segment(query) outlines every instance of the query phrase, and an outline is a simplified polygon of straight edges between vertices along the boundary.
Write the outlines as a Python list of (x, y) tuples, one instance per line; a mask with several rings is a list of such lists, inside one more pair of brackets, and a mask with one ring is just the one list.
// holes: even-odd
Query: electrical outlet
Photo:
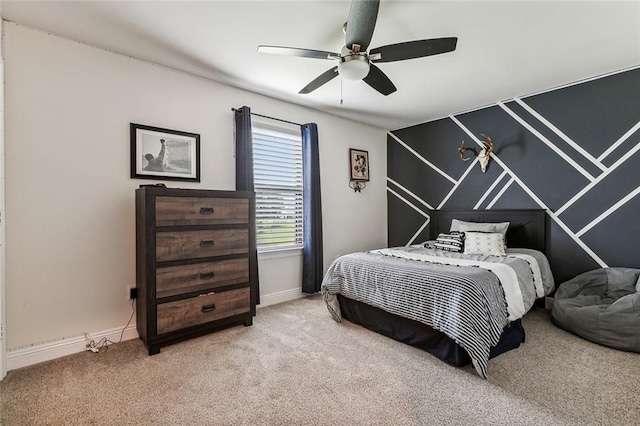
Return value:
[(137, 287), (134, 285), (129, 285), (131, 286), (127, 286), (127, 300), (129, 300), (136, 299), (137, 295)]

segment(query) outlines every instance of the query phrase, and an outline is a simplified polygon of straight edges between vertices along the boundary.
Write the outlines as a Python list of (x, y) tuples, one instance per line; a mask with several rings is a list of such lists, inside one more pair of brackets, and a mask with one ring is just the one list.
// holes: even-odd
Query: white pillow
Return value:
[(478, 232), (501, 233), (504, 237), (511, 222), (489, 223), (485, 223), (467, 222), (456, 219), (452, 219), (450, 231), (455, 231), (466, 232), (470, 231), (474, 232)]
[(494, 233), (478, 232), (465, 232), (464, 254), (478, 254), (500, 256), (506, 256), (505, 250), (504, 235), (498, 232)]

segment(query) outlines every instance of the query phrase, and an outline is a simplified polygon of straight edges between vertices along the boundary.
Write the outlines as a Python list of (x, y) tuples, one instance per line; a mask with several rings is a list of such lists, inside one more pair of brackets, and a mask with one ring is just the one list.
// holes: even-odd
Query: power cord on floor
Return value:
[(98, 353), (104, 349), (104, 351), (108, 350), (109, 344), (113, 344), (121, 342), (123, 338), (124, 332), (131, 322), (135, 313), (135, 299), (132, 299), (132, 313), (127, 323), (122, 330), (119, 340), (116, 342), (114, 342), (105, 337), (102, 338), (96, 342), (95, 340), (91, 339), (90, 335), (85, 332), (84, 334), (87, 341), (86, 345), (86, 349), (95, 353)]

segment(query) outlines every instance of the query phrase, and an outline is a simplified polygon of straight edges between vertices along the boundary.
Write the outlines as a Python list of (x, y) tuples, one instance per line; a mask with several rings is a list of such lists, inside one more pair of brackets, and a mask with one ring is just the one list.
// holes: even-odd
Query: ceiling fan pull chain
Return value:
[(340, 105), (343, 105), (343, 82), (341, 78), (340, 80), (340, 86), (341, 92), (340, 101)]

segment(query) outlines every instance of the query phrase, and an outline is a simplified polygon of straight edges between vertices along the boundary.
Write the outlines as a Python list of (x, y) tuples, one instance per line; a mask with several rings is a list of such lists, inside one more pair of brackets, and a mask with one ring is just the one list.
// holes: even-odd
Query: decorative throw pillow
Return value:
[(423, 243), (423, 247), (430, 249), (436, 249), (435, 243), (436, 241), (434, 240), (430, 240)]
[(433, 244), (434, 248), (455, 252), (462, 252), (464, 244), (464, 233), (460, 232), (451, 232), (449, 233), (443, 233), (439, 234), (436, 240)]
[(511, 222), (487, 223), (467, 222), (456, 219), (452, 219), (450, 231), (470, 232), (479, 232), (500, 233), (505, 236), (508, 228)]
[(500, 256), (506, 256), (505, 249), (504, 236), (502, 233), (470, 232), (465, 232), (464, 254), (478, 254)]

